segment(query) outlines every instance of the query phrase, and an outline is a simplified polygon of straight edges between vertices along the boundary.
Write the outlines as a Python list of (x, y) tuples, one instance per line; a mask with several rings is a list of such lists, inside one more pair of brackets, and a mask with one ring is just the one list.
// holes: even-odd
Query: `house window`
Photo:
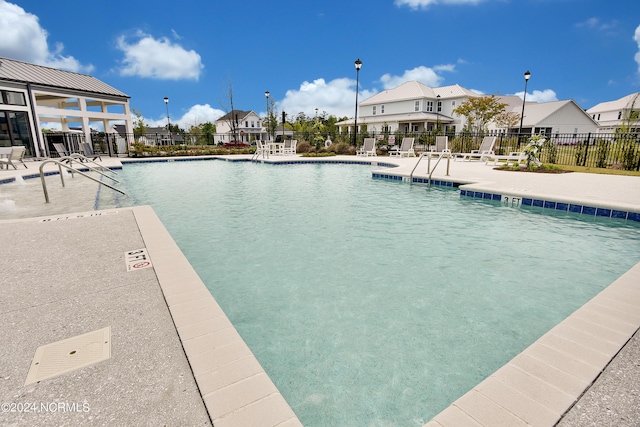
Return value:
[(433, 101), (426, 101), (426, 111), (429, 112), (433, 112)]
[(245, 121), (245, 127), (249, 128), (247, 127), (249, 127), (249, 122), (247, 121)]
[(378, 107), (374, 106), (372, 107), (373, 111), (372, 109), (373, 112), (373, 115), (376, 115), (376, 108)]
[(419, 101), (415, 101), (414, 107), (414, 111), (417, 111), (415, 112), (419, 111), (419, 106), (420, 102)]
[(597, 120), (600, 120), (600, 114), (597, 115)]
[(0, 103), (5, 103), (9, 105), (15, 105), (26, 106), (25, 98), (23, 92), (3, 91), (1, 94), (5, 96), (0, 96)]
[(622, 112), (619, 112), (618, 115), (618, 120), (622, 119), (621, 118)]
[(456, 101), (454, 99), (451, 104), (452, 105), (452, 109), (454, 109), (456, 105)]
[(438, 101), (437, 104), (437, 112), (441, 112), (442, 110), (442, 101)]
[(412, 125), (412, 131), (414, 132), (418, 132), (419, 128), (419, 125)]
[(381, 114), (384, 114), (384, 105), (381, 105), (381, 112), (380, 110)]

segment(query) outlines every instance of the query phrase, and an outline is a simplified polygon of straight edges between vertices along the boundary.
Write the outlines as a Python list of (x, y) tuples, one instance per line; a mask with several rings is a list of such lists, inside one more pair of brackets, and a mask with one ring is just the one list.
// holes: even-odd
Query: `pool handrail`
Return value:
[[(75, 157), (67, 156), (59, 157), (60, 160), (52, 159), (48, 159), (42, 162), (39, 168), (42, 186), (45, 198), (45, 204), (50, 202), (45, 180), (45, 176), (43, 168), (45, 164), (52, 163), (57, 164), (61, 181), (63, 187), (65, 187), (62, 169), (64, 167), (72, 173), (77, 173), (99, 184), (107, 187), (124, 195), (127, 194), (122, 191), (91, 176), (73, 167), (72, 163)], [(84, 165), (89, 169), (118, 183), (119, 181), (114, 178), (109, 176), (90, 166)], [(62, 161), (65, 160), (69, 162), (68, 165)]]

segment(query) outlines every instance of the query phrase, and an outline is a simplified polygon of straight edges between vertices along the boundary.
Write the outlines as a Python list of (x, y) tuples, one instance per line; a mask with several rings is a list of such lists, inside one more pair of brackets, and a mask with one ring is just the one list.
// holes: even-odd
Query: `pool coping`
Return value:
[[(638, 263), (596, 296), (510, 361), (429, 421), (425, 426), (495, 425), (499, 421), (512, 425), (555, 425), (580, 398), (640, 327), (640, 314), (636, 313), (640, 300), (640, 263)], [(243, 425), (254, 422), (264, 425), (302, 425), (295, 414), (248, 348), (150, 206), (129, 207), (134, 213), (143, 239), (153, 262), (160, 285), (206, 407), (215, 425)], [(287, 158), (286, 163), (348, 163), (337, 159), (299, 161)], [(349, 163), (378, 165), (378, 160), (357, 160)], [(286, 159), (275, 159), (264, 163), (283, 164)], [(446, 186), (454, 187), (454, 181), (442, 178)], [(482, 185), (468, 182), (459, 185)], [(233, 161), (249, 161), (238, 157)]]

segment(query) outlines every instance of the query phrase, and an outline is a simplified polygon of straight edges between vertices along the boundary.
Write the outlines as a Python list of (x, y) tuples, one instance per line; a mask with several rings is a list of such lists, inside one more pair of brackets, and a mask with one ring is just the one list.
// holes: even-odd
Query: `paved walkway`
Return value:
[[(5, 220), (0, 210), (0, 233), (4, 236), (0, 255), (3, 260), (2, 293), (0, 297), (0, 401), (12, 404), (16, 412), (0, 413), (0, 425), (79, 425), (135, 425), (140, 423), (165, 425), (300, 425), (297, 419), (233, 328), (152, 211), (147, 206), (88, 215), (58, 215), (43, 222), (37, 219)], [(640, 322), (640, 263), (564, 325), (560, 325), (532, 346), (534, 352), (516, 357), (513, 365), (502, 368), (519, 378), (515, 385), (502, 371), (496, 373), (431, 421), (428, 425), (494, 425), (500, 419), (510, 424), (553, 425), (564, 414), (561, 425), (639, 425), (640, 352), (637, 332)], [(581, 174), (547, 175), (496, 171), (482, 163), (451, 162), (449, 176), (441, 164), (431, 178), (466, 183), (460, 189), (551, 200), (640, 212), (640, 177)], [(24, 385), (38, 347), (110, 326), (110, 358), (61, 375)], [(391, 162), (399, 166), (386, 172), (408, 177), (417, 159), (335, 157), (334, 160)], [(146, 247), (154, 266), (128, 272), (125, 252)], [(565, 364), (552, 360), (542, 364), (569, 382), (572, 395), (540, 369), (540, 363), (556, 344), (566, 346), (557, 351)], [(55, 404), (68, 405), (55, 412), (24, 412), (24, 403)], [(533, 395), (551, 391), (564, 397), (567, 403), (556, 407), (550, 402), (537, 403)], [(37, 172), (37, 162), (28, 162), (29, 170), (0, 170), (0, 181)], [(420, 164), (413, 176), (426, 177), (426, 164)], [(119, 159), (104, 158), (104, 165), (119, 166)], [(272, 162), (299, 158), (270, 158)], [(594, 360), (586, 355), (593, 349)]]

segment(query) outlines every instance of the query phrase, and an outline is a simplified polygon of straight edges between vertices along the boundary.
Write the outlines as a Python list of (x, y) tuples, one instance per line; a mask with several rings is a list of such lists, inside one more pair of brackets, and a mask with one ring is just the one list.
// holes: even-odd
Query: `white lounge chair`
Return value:
[(494, 155), (493, 147), (497, 138), (494, 136), (485, 136), (482, 141), (478, 150), (473, 150), (469, 153), (461, 153), (456, 156), (462, 156), (462, 161), (478, 160), (482, 161)]
[(389, 154), (392, 157), (415, 157), (415, 152), (413, 147), (414, 143), (414, 138), (404, 137), (402, 140), (401, 144), (397, 150), (390, 151)]
[(4, 167), (5, 165), (8, 170), (10, 164), (13, 168), (17, 170), (16, 164), (13, 162), (18, 162), (22, 163), (25, 168), (28, 168), (23, 159), (25, 152), (25, 146), (14, 146), (12, 147), (2, 147), (2, 152), (0, 153), (4, 157), (0, 157), (0, 167)]
[(126, 140), (122, 137), (118, 135), (117, 137), (116, 135), (116, 142), (117, 152), (118, 156), (123, 155), (127, 156), (126, 155), (128, 154), (127, 149), (127, 144)]
[(445, 156), (447, 155), (452, 157), (452, 153), (448, 146), (448, 136), (436, 136), (436, 143), (434, 148), (429, 152), (424, 154), (433, 157), (438, 157), (442, 155)]
[(297, 140), (285, 140), (283, 147), (282, 145), (281, 154), (284, 155), (295, 155), (296, 153)]
[(363, 145), (361, 148), (356, 151), (356, 155), (359, 156), (377, 156), (375, 140), (375, 138), (364, 138)]
[(511, 152), (507, 155), (495, 155), (487, 157), (485, 164), (489, 165), (493, 161), (492, 166), (497, 166), (501, 164), (508, 166), (512, 165), (517, 165), (526, 160), (526, 154), (523, 152)]

